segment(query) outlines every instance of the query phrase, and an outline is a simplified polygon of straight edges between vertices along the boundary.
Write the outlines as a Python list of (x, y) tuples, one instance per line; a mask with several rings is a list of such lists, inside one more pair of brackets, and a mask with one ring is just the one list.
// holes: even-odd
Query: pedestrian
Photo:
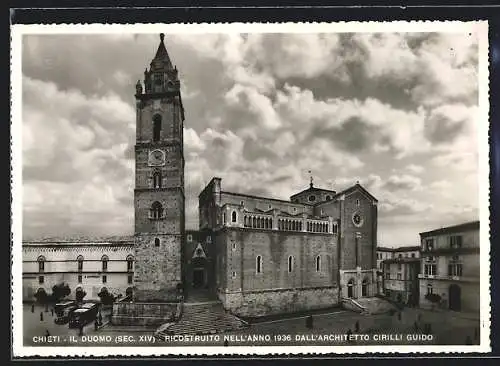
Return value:
[(224, 346), (228, 346), (228, 340), (226, 340), (228, 339), (224, 340)]
[(43, 316), (43, 312), (40, 312), (40, 321), (43, 321), (44, 320)]
[(355, 324), (355, 332), (358, 333), (359, 333), (360, 329), (360, 324), (358, 319)]
[(468, 345), (472, 345), (472, 341), (470, 336), (467, 336), (466, 339), (465, 344)]
[(350, 342), (351, 342), (351, 338), (352, 332), (350, 328), (349, 328), (346, 334), (347, 334), (347, 341)]
[(99, 326), (98, 320), (96, 318), (94, 322), (94, 327), (96, 331), (98, 330)]
[(313, 319), (312, 315), (309, 315), (306, 319), (306, 326), (308, 329), (312, 329), (313, 327)]
[(104, 324), (102, 322), (102, 316), (101, 312), (99, 312), (98, 317), (99, 326), (100, 325)]
[(48, 336), (46, 337), (50, 336), (50, 334), (48, 330), (49, 329), (46, 329), (45, 336)]
[(35, 307), (34, 302), (31, 307), (31, 312), (34, 313)]
[(51, 308), (51, 315), (54, 316), (54, 308)]

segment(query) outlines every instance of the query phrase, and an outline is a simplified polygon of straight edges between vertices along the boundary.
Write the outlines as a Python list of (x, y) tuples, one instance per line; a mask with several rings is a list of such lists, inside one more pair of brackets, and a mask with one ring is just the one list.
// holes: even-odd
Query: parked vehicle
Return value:
[(94, 321), (97, 316), (99, 308), (98, 304), (92, 303), (84, 303), (78, 308), (72, 311), (69, 318), (69, 328), (78, 328), (84, 326), (89, 323)]
[(59, 313), (55, 320), (55, 323), (58, 324), (65, 324), (69, 322), (71, 315), (74, 310), (78, 309), (78, 306), (74, 305), (73, 305), (66, 307), (60, 312)]
[(57, 317), (59, 317), (63, 315), (65, 309), (69, 307), (77, 305), (75, 301), (66, 301), (64, 302), (56, 303), (54, 307), (54, 310)]

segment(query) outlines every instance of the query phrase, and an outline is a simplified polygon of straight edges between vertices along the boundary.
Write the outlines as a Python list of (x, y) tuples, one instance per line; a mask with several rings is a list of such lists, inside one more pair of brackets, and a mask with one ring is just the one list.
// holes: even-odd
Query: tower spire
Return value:
[(313, 178), (311, 170), (308, 171), (308, 172), (310, 176), (310, 188), (313, 188)]
[(158, 61), (162, 64), (163, 68), (170, 69), (168, 70), (173, 69), (173, 67), (164, 42), (165, 37), (165, 33), (160, 33), (160, 43), (152, 63), (153, 64), (157, 61)]

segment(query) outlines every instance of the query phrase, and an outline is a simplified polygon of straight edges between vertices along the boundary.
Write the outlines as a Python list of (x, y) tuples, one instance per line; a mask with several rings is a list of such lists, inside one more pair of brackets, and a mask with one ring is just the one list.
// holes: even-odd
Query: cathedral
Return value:
[[(227, 311), (239, 316), (253, 317), (310, 310), (341, 305), (344, 299), (375, 296), (377, 289), (377, 199), (358, 183), (339, 192), (316, 187), (311, 179), (309, 187), (285, 200), (225, 191), (222, 179), (214, 176), (199, 195), (199, 230), (185, 230), (184, 158), (183, 145), (184, 111), (178, 70), (171, 61), (161, 33), (157, 52), (145, 72), (143, 81), (138, 81), (135, 88), (136, 110), (135, 177), (134, 201), (135, 219), (135, 235), (117, 244), (123, 252), (124, 279), (120, 279), (124, 292), (132, 296), (134, 303), (175, 303), (180, 297), (194, 302), (201, 293), (207, 298), (220, 301)], [(32, 247), (39, 251), (44, 244), (23, 243), (23, 249), (30, 247), (30, 259), (23, 264), (23, 286), (39, 287), (45, 284), (36, 283), (36, 269), (25, 271), (37, 256)], [(114, 241), (99, 245), (88, 242), (87, 246), (98, 251), (110, 251)], [(80, 276), (77, 284), (68, 273), (64, 278), (73, 286), (85, 286)], [(101, 268), (93, 267), (92, 276), (102, 276)], [(65, 260), (70, 265), (78, 259)], [(46, 243), (54, 248), (57, 243)], [(133, 257), (133, 267), (128, 261)]]

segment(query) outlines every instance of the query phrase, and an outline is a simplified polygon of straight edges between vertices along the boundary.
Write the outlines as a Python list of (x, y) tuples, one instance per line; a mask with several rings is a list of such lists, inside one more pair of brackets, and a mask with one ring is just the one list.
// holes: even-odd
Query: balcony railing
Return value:
[(251, 228), (268, 230), (291, 231), (303, 232), (322, 233), (331, 233), (330, 226), (331, 228), (331, 223), (327, 220), (309, 219), (300, 217), (294, 217), (276, 216), (269, 214), (248, 213), (244, 215), (243, 222), (245, 228)]

